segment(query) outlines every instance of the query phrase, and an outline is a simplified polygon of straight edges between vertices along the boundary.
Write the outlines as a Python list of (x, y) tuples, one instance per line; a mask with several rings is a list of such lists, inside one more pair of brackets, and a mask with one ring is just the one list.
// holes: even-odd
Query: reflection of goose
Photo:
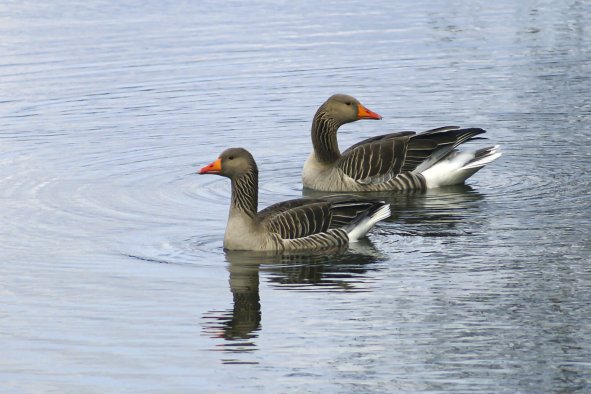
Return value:
[[(232, 343), (221, 347), (225, 351), (231, 353), (240, 353), (251, 352), (257, 349), (252, 339), (257, 337), (256, 332), (260, 329), (261, 315), (261, 309), (259, 291), (259, 261), (235, 259), (235, 260), (230, 260), (229, 269), (229, 283), (233, 298), (233, 306), (231, 310), (225, 311), (210, 311), (204, 315), (205, 323), (203, 329), (206, 334), (215, 338), (222, 338)], [(229, 360), (225, 359), (224, 363), (245, 363), (242, 361), (233, 359)]]
[(230, 211), (224, 239), (224, 248), (231, 250), (318, 250), (345, 246), (366, 235), (375, 223), (390, 216), (389, 204), (346, 195), (332, 196), (314, 199), (297, 199), (278, 203), (258, 212), (258, 171), (257, 166), (251, 154), (243, 148), (231, 148), (223, 152), (217, 160), (200, 170), (199, 174), (217, 174), (231, 178), (232, 193)]
[(328, 253), (311, 253), (285, 252), (279, 253), (243, 251), (226, 251), (226, 257), (230, 265), (231, 277), (234, 270), (242, 270), (242, 267), (251, 267), (260, 265), (260, 270), (266, 274), (271, 282), (283, 288), (299, 288), (310, 287), (328, 289), (348, 289), (353, 290), (366, 280), (362, 279), (367, 272), (373, 270), (372, 264), (388, 259), (374, 248), (373, 244), (368, 239), (364, 239), (348, 249), (332, 250)]
[[(431, 217), (437, 217), (444, 215), (455, 218), (459, 221), (468, 218), (470, 209), (483, 199), (483, 195), (478, 192), (471, 187), (466, 185), (457, 185), (433, 189), (417, 194), (382, 192), (370, 192), (363, 195), (373, 199), (377, 199), (382, 200), (391, 204), (392, 216), (392, 222), (397, 222), (402, 214), (409, 213), (408, 221), (422, 221)], [(303, 196), (310, 198), (320, 198), (326, 194), (325, 192), (303, 189)]]
[(284, 255), (276, 263), (264, 266), (263, 271), (268, 274), (269, 281), (275, 286), (282, 289), (302, 290), (306, 289), (316, 291), (322, 290), (327, 291), (335, 291), (344, 290), (350, 292), (367, 291), (372, 280), (367, 273), (378, 269), (377, 262), (388, 260), (389, 257), (380, 253), (367, 238), (354, 244), (347, 250), (337, 255)]
[(229, 268), (230, 276), (229, 282), (234, 304), (231, 318), (226, 324), (225, 333), (225, 337), (229, 339), (244, 338), (252, 338), (252, 332), (259, 329), (261, 319), (259, 289), (259, 264), (246, 264), (230, 264)]
[(501, 155), (497, 146), (490, 147), (470, 152), (460, 152), (455, 148), (483, 133), (484, 129), (474, 128), (463, 129), (453, 126), (443, 127), (419, 133), (408, 131), (382, 135), (363, 140), (340, 153), (337, 140), (337, 131), (341, 125), (362, 119), (381, 119), (380, 115), (369, 110), (351, 96), (338, 94), (332, 96), (319, 108), (314, 117), (311, 132), (313, 151), (304, 165), (302, 176), (304, 187), (328, 192), (406, 190), (421, 190), (464, 183), (465, 180), (487, 164)]
[(270, 283), (278, 287), (289, 289), (299, 289), (310, 288), (330, 290), (362, 291), (363, 276), (373, 269), (370, 264), (386, 259), (378, 253), (368, 239), (355, 244), (355, 249), (345, 249), (328, 254), (304, 254), (240, 251), (225, 251), (228, 264), (230, 289), (233, 296), (233, 309), (226, 311), (210, 311), (204, 317), (207, 321), (203, 330), (209, 335), (235, 341), (234, 345), (224, 349), (233, 352), (243, 352), (255, 349), (252, 340), (261, 327), (261, 305), (259, 291), (259, 275), (261, 270), (268, 275)]
[[(401, 240), (394, 236), (400, 235), (441, 236), (460, 235), (473, 231), (483, 224), (481, 214), (483, 205), (486, 201), (481, 193), (467, 185), (457, 185), (442, 188), (430, 189), (422, 193), (415, 194), (384, 192), (372, 192), (364, 194), (371, 198), (383, 200), (391, 204), (392, 215), (389, 226), (381, 226), (380, 231), (384, 239)], [(303, 195), (311, 198), (323, 196), (323, 192), (308, 190), (304, 190)]]

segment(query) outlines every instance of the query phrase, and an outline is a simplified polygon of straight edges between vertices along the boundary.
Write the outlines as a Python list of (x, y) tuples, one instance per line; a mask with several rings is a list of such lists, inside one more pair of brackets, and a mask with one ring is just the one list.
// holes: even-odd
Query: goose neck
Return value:
[(314, 118), (311, 132), (314, 151), (318, 160), (322, 163), (333, 163), (340, 157), (340, 153), (337, 140), (337, 131), (340, 126), (341, 125), (326, 113), (319, 109)]
[(256, 167), (246, 173), (238, 177), (232, 179), (232, 185), (231, 208), (232, 211), (239, 211), (252, 218), (256, 216), (258, 204), (258, 171)]

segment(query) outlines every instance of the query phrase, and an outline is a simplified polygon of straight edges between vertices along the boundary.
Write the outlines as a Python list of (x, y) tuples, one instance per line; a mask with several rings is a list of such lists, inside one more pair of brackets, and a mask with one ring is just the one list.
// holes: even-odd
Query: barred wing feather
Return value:
[[(268, 207), (273, 209), (266, 213), (262, 210), (259, 216), (267, 229), (278, 234), (284, 239), (296, 239), (327, 231), (330, 227), (331, 220), (332, 216), (329, 204), (321, 201), (313, 202), (309, 202), (284, 209), (286, 207)], [(270, 211), (275, 211), (269, 215)]]

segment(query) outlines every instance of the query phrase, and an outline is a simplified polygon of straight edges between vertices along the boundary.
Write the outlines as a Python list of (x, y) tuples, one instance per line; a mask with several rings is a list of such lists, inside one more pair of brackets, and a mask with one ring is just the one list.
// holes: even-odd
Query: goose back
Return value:
[[(419, 133), (408, 131), (387, 134), (369, 138), (358, 143), (343, 152), (336, 165), (349, 181), (349, 186), (345, 186), (345, 190), (365, 191), (384, 190), (424, 190), (427, 185), (420, 173), (449, 155), (458, 145), (473, 139), (480, 134), (485, 133), (484, 129), (476, 128), (461, 129), (455, 126), (447, 126)], [(358, 187), (352, 186), (353, 182)]]
[(322, 201), (311, 201), (307, 202), (300, 200), (293, 204), (288, 200), (287, 204), (277, 204), (280, 205), (288, 205), (291, 207), (277, 207), (273, 206), (266, 210), (261, 211), (258, 216), (261, 223), (267, 231), (276, 233), (280, 235), (282, 239), (296, 239), (327, 231), (330, 226), (332, 215), (329, 203)]

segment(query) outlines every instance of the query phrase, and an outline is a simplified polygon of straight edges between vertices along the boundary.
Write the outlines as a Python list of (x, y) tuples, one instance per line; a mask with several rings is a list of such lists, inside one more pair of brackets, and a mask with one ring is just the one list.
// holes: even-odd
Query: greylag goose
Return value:
[(230, 250), (280, 251), (289, 250), (318, 250), (344, 247), (364, 236), (377, 222), (390, 216), (390, 209), (387, 203), (369, 200), (354, 196), (341, 195), (310, 199), (304, 198), (280, 202), (258, 212), (258, 168), (251, 154), (243, 148), (231, 148), (224, 151), (217, 160), (199, 170), (198, 174), (215, 174), (230, 178), (231, 182), (231, 200), (228, 220), (223, 243), (225, 249)]
[(477, 171), (500, 156), (499, 146), (493, 146), (469, 152), (462, 152), (456, 149), (460, 145), (486, 132), (479, 128), (468, 128), (464, 129), (454, 126), (442, 127), (420, 133), (406, 131), (382, 135), (366, 139), (340, 153), (337, 141), (337, 130), (341, 125), (361, 119), (381, 119), (381, 116), (365, 107), (355, 97), (336, 93), (320, 106), (313, 119), (311, 134), (313, 146), (313, 151), (304, 165), (302, 174), (303, 186), (310, 189), (331, 192), (351, 191), (355, 192), (401, 190), (419, 190), (461, 184)]

